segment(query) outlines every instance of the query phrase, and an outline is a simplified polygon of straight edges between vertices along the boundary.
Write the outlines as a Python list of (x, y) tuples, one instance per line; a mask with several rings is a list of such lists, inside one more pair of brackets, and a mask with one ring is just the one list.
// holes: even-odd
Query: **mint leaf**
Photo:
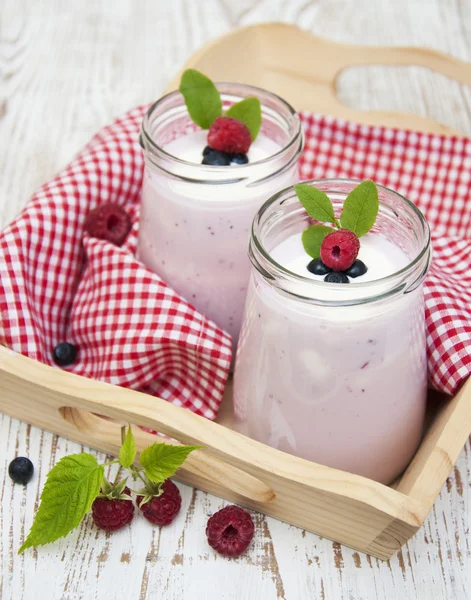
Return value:
[(119, 462), (122, 467), (126, 468), (130, 468), (134, 461), (136, 456), (136, 443), (130, 426), (129, 426), (120, 450), (119, 455)]
[(154, 443), (143, 451), (140, 456), (140, 462), (145, 471), (148, 478), (155, 483), (162, 482), (173, 475), (184, 462), (189, 454), (194, 450), (201, 448), (200, 446), (187, 446), (171, 445), (163, 443)]
[(232, 105), (227, 111), (225, 115), (243, 122), (248, 128), (251, 134), (252, 141), (255, 140), (260, 130), (262, 120), (261, 107), (259, 99), (255, 97), (250, 97)]
[(341, 226), (352, 231), (359, 237), (367, 233), (373, 226), (376, 220), (379, 208), (378, 190), (376, 184), (370, 180), (366, 180), (352, 190), (345, 200), (342, 213), (340, 219)]
[(302, 235), (302, 243), (307, 254), (313, 258), (320, 258), (320, 249), (322, 242), (327, 235), (335, 230), (330, 227), (322, 225), (312, 225), (305, 230)]
[(200, 72), (192, 69), (186, 69), (182, 75), (179, 89), (183, 96), (189, 113), (192, 120), (203, 129), (208, 129), (217, 117), (222, 116), (222, 104), (219, 92), (211, 80)]
[(52, 542), (66, 535), (72, 530), (78, 526), (85, 514), (89, 511), (94, 500), (99, 494), (104, 475), (104, 469), (91, 454), (82, 453), (64, 457), (55, 465), (49, 473), (41, 495), (41, 502), (33, 524), (27, 538), (19, 550), (19, 554), (28, 548)]
[(328, 196), (323, 192), (312, 186), (307, 184), (295, 184), (294, 188), (297, 196), (311, 218), (318, 221), (325, 222), (329, 222), (337, 224), (332, 203)]

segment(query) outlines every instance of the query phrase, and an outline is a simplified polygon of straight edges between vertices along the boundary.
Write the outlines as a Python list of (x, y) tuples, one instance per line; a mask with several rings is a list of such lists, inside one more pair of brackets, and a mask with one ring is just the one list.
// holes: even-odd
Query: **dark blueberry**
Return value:
[(366, 266), (362, 261), (357, 259), (354, 262), (348, 269), (343, 272), (350, 277), (355, 278), (365, 274), (368, 270)]
[(333, 271), (332, 272), (327, 274), (324, 279), (325, 282), (334, 283), (349, 283), (349, 280), (347, 276), (343, 272)]
[(210, 146), (206, 146), (203, 151), (202, 153), (203, 157), (207, 156), (209, 153), (213, 152), (213, 150)]
[(60, 366), (67, 366), (74, 363), (76, 361), (77, 353), (77, 348), (73, 344), (66, 342), (61, 342), (54, 348), (53, 353), (53, 358), (55, 363)]
[(333, 270), (332, 269), (324, 264), (320, 258), (314, 258), (307, 266), (308, 271), (316, 275), (324, 275), (331, 272)]
[(236, 164), (246, 164), (250, 161), (249, 160), (247, 155), (242, 153), (236, 153), (238, 154), (233, 154), (231, 158), (231, 163)]
[(224, 152), (211, 149), (204, 157), (201, 164), (216, 166), (226, 166), (230, 164), (231, 156), (230, 154)]
[(8, 473), (11, 479), (16, 483), (26, 484), (32, 479), (34, 472), (34, 467), (32, 462), (28, 458), (24, 457), (18, 457), (9, 463)]

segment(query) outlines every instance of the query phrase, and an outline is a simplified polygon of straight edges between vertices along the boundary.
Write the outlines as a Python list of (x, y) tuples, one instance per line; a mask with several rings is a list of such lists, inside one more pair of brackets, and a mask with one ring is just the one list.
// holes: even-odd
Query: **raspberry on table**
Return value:
[(163, 485), (163, 493), (159, 496), (154, 497), (148, 502), (141, 506), (143, 496), (138, 496), (136, 499), (137, 504), (145, 518), (150, 522), (161, 526), (170, 524), (179, 512), (181, 507), (181, 496), (178, 487), (168, 478)]
[[(134, 514), (134, 505), (132, 501), (128, 499), (110, 499), (103, 497), (97, 497), (92, 504), (92, 517), (95, 524), (100, 528), (106, 531), (116, 531), (124, 527), (132, 521)], [(124, 494), (130, 495), (130, 489), (126, 486), (123, 491)]]
[(99, 239), (107, 240), (118, 246), (122, 245), (132, 227), (131, 219), (127, 212), (119, 205), (110, 203), (98, 207), (89, 213), (85, 222), (85, 229), (90, 235)]
[(214, 514), (208, 521), (206, 529), (206, 533), (209, 545), (220, 554), (229, 557), (236, 557), (242, 554), (248, 547), (254, 535), (254, 524), (250, 514), (242, 508), (234, 505), (230, 505), (225, 507)]
[(321, 259), (324, 264), (335, 271), (344, 271), (352, 265), (357, 257), (360, 247), (360, 243), (359, 239), (355, 233), (346, 229), (340, 229), (327, 235), (322, 242), (320, 250)]
[(208, 144), (212, 149), (221, 151), (232, 154), (246, 154), (250, 147), (252, 140), (250, 131), (244, 123), (231, 117), (222, 116), (217, 118), (210, 127), (207, 140)]

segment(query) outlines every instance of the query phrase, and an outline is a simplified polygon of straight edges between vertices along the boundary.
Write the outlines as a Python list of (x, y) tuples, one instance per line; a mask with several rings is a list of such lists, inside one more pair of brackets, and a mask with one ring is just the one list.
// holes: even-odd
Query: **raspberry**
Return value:
[(345, 229), (340, 229), (329, 234), (325, 237), (321, 245), (320, 252), (322, 262), (328, 267), (336, 271), (343, 271), (349, 268), (354, 262), (359, 252), (360, 244), (358, 237), (352, 231)]
[(240, 121), (231, 117), (218, 117), (213, 123), (209, 129), (207, 141), (209, 146), (213, 149), (233, 154), (246, 154), (248, 151), (252, 142), (250, 131), (246, 125)]
[(178, 487), (168, 478), (163, 485), (163, 493), (159, 496), (153, 498), (141, 507), (140, 505), (144, 496), (138, 496), (136, 501), (145, 518), (150, 522), (161, 526), (170, 524), (174, 519), (180, 510), (181, 506), (181, 496)]
[[(110, 499), (103, 497), (97, 497), (92, 504), (92, 517), (95, 524), (100, 528), (107, 531), (115, 531), (121, 529), (132, 521), (134, 513), (134, 506), (132, 501), (127, 499)], [(123, 493), (130, 495), (130, 490), (126, 487), (123, 491)]]
[(206, 533), (209, 545), (222, 555), (230, 557), (236, 557), (242, 554), (248, 547), (254, 535), (254, 525), (251, 517), (249, 513), (241, 508), (233, 505), (229, 505), (217, 512), (207, 521)]
[(131, 220), (127, 212), (120, 206), (116, 204), (106, 204), (98, 207), (89, 213), (85, 222), (85, 229), (91, 236), (109, 241), (118, 246), (122, 245), (132, 226)]

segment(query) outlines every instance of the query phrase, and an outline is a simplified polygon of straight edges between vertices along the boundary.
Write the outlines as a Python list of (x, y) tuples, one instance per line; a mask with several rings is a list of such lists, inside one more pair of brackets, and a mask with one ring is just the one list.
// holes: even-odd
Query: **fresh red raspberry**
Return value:
[(180, 510), (181, 506), (181, 496), (178, 487), (168, 478), (163, 485), (163, 493), (159, 496), (155, 497), (141, 507), (140, 506), (144, 496), (138, 496), (136, 501), (145, 518), (150, 522), (161, 526), (170, 524), (174, 519)]
[(225, 556), (232, 557), (236, 557), (242, 554), (248, 547), (254, 535), (254, 524), (250, 514), (238, 506), (230, 505), (220, 510), (210, 517), (207, 524), (206, 531), (209, 545), (219, 553)]
[[(121, 529), (132, 521), (134, 513), (134, 505), (132, 501), (127, 499), (109, 499), (104, 497), (100, 497), (95, 499), (92, 505), (92, 517), (95, 524), (100, 528), (107, 531), (115, 531)], [(130, 495), (130, 491), (128, 487), (123, 489), (123, 493)]]
[(109, 241), (118, 246), (121, 246), (128, 234), (132, 226), (132, 223), (129, 215), (122, 207), (116, 204), (106, 204), (98, 207), (89, 213), (85, 222), (85, 229), (91, 236)]
[(340, 229), (329, 234), (325, 237), (321, 245), (320, 252), (322, 262), (328, 267), (336, 271), (344, 271), (350, 267), (354, 262), (358, 254), (360, 246), (360, 242), (356, 234), (349, 230), (345, 229)]
[(207, 139), (208, 144), (212, 149), (228, 153), (237, 153), (246, 154), (248, 151), (252, 142), (251, 134), (247, 126), (242, 122), (234, 118), (221, 116), (217, 118), (210, 127)]

